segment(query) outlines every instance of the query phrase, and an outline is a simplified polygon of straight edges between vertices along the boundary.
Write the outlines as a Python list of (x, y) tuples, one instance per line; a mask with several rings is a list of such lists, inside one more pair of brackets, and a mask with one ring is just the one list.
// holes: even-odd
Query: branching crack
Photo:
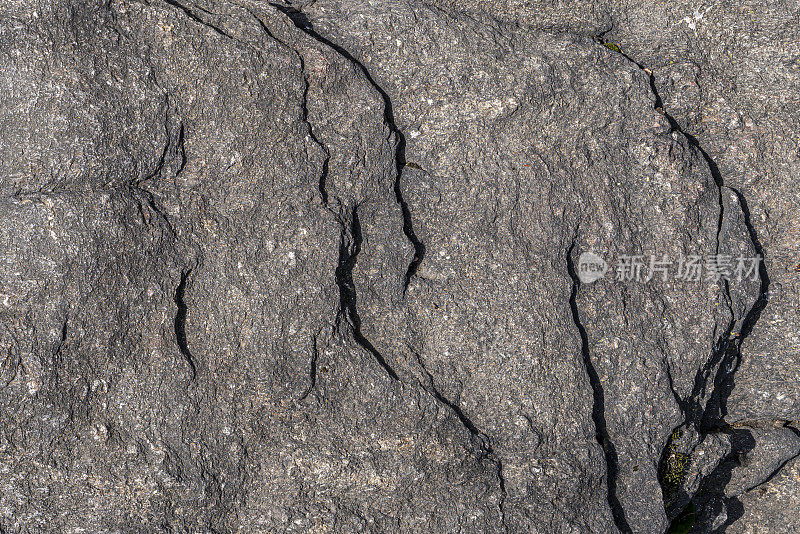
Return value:
[(133, 180), (128, 183), (128, 189), (138, 204), (140, 214), (144, 217), (144, 205), (148, 205), (173, 238), (177, 235), (168, 217), (158, 205), (154, 195), (143, 186), (152, 180), (163, 177), (167, 168), (177, 154), (182, 158), (174, 176), (178, 176), (184, 168), (186, 163), (186, 156), (184, 144), (184, 128), (183, 123), (179, 122), (177, 127), (178, 131), (176, 137), (174, 132), (175, 126), (170, 119), (169, 105), (170, 105), (168, 94), (164, 100), (165, 115), (164, 122), (164, 129), (166, 140), (155, 169), (144, 178)]
[[(265, 33), (295, 54), (300, 63), (304, 81), (304, 89), (301, 103), (302, 111), (302, 119), (307, 125), (310, 137), (323, 151), (325, 155), (319, 181), (319, 190), (324, 207), (332, 213), (341, 229), (338, 262), (335, 272), (335, 278), (340, 294), (340, 309), (337, 318), (337, 328), (342, 318), (346, 319), (351, 328), (354, 340), (375, 358), (377, 362), (393, 380), (399, 381), (399, 377), (383, 356), (362, 333), (360, 317), (357, 308), (357, 294), (353, 277), (353, 270), (360, 252), (363, 239), (358, 211), (359, 205), (355, 205), (349, 214), (337, 213), (329, 204), (329, 198), (326, 188), (326, 181), (329, 173), (330, 149), (316, 135), (314, 127), (309, 120), (308, 97), (310, 83), (302, 54), (282, 40), (277, 38), (261, 18), (251, 11), (251, 15), (256, 19)], [(316, 368), (317, 352), (316, 339), (311, 365), (311, 386), (301, 397), (305, 398), (316, 383)], [(308, 33), (305, 29), (299, 26), (295, 19), (290, 16), (290, 20), (299, 28)], [(284, 7), (272, 4), (282, 12), (288, 15)], [(319, 41), (323, 39), (313, 33), (312, 37)]]
[[(377, 84), (365, 66), (353, 57), (349, 52), (317, 33), (305, 15), (296, 9), (273, 3), (271, 5), (286, 15), (296, 27), (320, 43), (327, 46), (359, 68), (364, 77), (381, 96), (384, 106), (384, 122), (396, 139), (395, 159), (396, 165), (396, 179), (394, 185), (395, 198), (402, 211), (404, 234), (414, 247), (415, 255), (406, 272), (403, 293), (407, 291), (408, 286), (424, 256), (425, 248), (414, 232), (409, 208), (402, 195), (401, 186), (402, 171), (405, 164), (405, 138), (395, 122), (391, 100), (385, 90)], [(357, 205), (352, 208), (350, 216), (334, 214), (342, 228), (336, 279), (340, 292), (340, 314), (337, 321), (344, 317), (351, 327), (355, 341), (371, 354), (388, 375), (394, 380), (399, 381), (399, 377), (383, 356), (362, 333), (360, 317), (357, 310), (357, 295), (353, 277), (353, 271), (363, 240)], [(488, 458), (496, 465), (501, 493), (501, 499), (499, 504), (501, 519), (505, 522), (503, 509), (506, 493), (501, 461), (495, 457), (489, 440), (462, 411), (460, 407), (443, 396), (433, 384), (432, 377), (420, 363), (429, 380), (429, 386), (424, 388), (438, 401), (450, 408), (464, 426), (479, 443), (482, 458)], [(308, 94), (310, 83), (301, 54), (295, 50), (304, 73), (305, 84), (302, 104), (304, 121), (308, 126), (310, 135), (326, 154), (320, 179), (319, 188), (325, 206), (329, 208), (326, 181), (329, 170), (330, 152), (326, 145), (318, 138), (308, 118)], [(267, 35), (274, 36), (260, 18), (256, 17)], [(313, 388), (316, 361), (312, 359), (312, 384)]]
[[(764, 252), (752, 222), (747, 202), (741, 192), (724, 184), (723, 177), (717, 164), (703, 148), (695, 136), (685, 131), (676, 120), (663, 109), (663, 102), (658, 92), (653, 72), (634, 60), (616, 47), (610, 47), (643, 71), (648, 77), (650, 88), (655, 98), (654, 108), (666, 118), (672, 130), (681, 133), (691, 146), (695, 148), (706, 162), (718, 190), (719, 215), (716, 236), (716, 253), (719, 254), (721, 236), (724, 220), (723, 188), (727, 188), (735, 194), (741, 207), (746, 228), (757, 255), (761, 258), (759, 265), (760, 287), (758, 297), (741, 322), (741, 328), (737, 335), (735, 331), (737, 322), (732, 305), (732, 298), (728, 281), (723, 279), (722, 289), (731, 317), (725, 332), (718, 340), (710, 358), (696, 374), (692, 392), (687, 399), (681, 400), (676, 397), (686, 419), (678, 428), (689, 424), (693, 425), (701, 435), (710, 433), (723, 426), (727, 400), (734, 386), (733, 378), (741, 359), (741, 344), (750, 335), (764, 308), (767, 304), (770, 280), (764, 261)], [(701, 400), (707, 388), (713, 371), (713, 394), (705, 407), (701, 406)], [(596, 40), (601, 44), (606, 44), (601, 35)], [(662, 460), (667, 453), (668, 441), (662, 454)]]
[(425, 247), (421, 240), (415, 234), (409, 207), (402, 194), (401, 185), (402, 173), (406, 163), (405, 151), (406, 143), (404, 135), (397, 126), (394, 118), (392, 102), (386, 92), (374, 79), (366, 67), (345, 49), (316, 32), (305, 14), (292, 7), (271, 2), (272, 6), (286, 15), (296, 27), (320, 43), (329, 47), (356, 66), (361, 72), (365, 78), (380, 95), (384, 105), (384, 122), (396, 139), (395, 159), (396, 167), (396, 177), (394, 185), (394, 192), (396, 201), (401, 208), (403, 219), (403, 232), (414, 248), (414, 257), (406, 270), (403, 293), (405, 294), (411, 279), (416, 273), (425, 253)]
[(138, 205), (138, 209), (141, 216), (144, 217), (144, 204), (149, 207), (166, 229), (169, 234), (173, 237), (175, 237), (176, 233), (168, 217), (160, 208), (156, 202), (152, 193), (134, 184), (129, 185), (129, 191)]
[(566, 252), (567, 270), (572, 282), (572, 287), (569, 302), (573, 321), (579, 333), (581, 341), (581, 351), (585, 368), (589, 379), (593, 394), (592, 418), (596, 429), (596, 438), (602, 449), (606, 460), (608, 494), (607, 499), (615, 524), (620, 531), (627, 534), (632, 534), (632, 530), (626, 519), (624, 510), (617, 496), (618, 457), (616, 449), (608, 434), (605, 416), (605, 408), (604, 391), (598, 374), (591, 359), (587, 332), (581, 321), (577, 303), (577, 294), (580, 287), (580, 281), (577, 275), (571, 255), (576, 244), (573, 240)]

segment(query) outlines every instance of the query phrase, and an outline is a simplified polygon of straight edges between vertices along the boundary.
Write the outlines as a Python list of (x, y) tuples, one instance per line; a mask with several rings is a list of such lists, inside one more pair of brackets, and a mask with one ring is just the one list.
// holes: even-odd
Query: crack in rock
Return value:
[[(332, 213), (341, 230), (337, 267), (335, 271), (335, 278), (340, 294), (340, 308), (337, 317), (337, 327), (344, 316), (350, 326), (355, 341), (373, 356), (378, 363), (394, 381), (399, 381), (399, 377), (383, 356), (362, 333), (360, 316), (357, 309), (357, 295), (353, 277), (353, 270), (360, 252), (363, 239), (358, 211), (359, 205), (355, 205), (348, 216), (337, 212), (330, 206), (326, 183), (329, 174), (330, 150), (315, 133), (313, 124), (309, 121), (308, 96), (310, 85), (304, 58), (300, 52), (282, 40), (277, 38), (262, 19), (250, 10), (251, 15), (255, 18), (264, 32), (270, 37), (294, 53), (299, 60), (304, 82), (304, 87), (301, 102), (301, 116), (308, 129), (310, 137), (320, 148), (325, 153), (319, 180), (319, 190), (324, 207)], [(311, 364), (311, 387), (301, 397), (307, 396), (316, 383), (316, 368), (317, 350), (315, 346)]]
[(188, 346), (186, 331), (186, 320), (188, 309), (185, 300), (185, 293), (188, 279), (192, 271), (190, 268), (181, 273), (181, 278), (174, 295), (174, 301), (177, 307), (177, 311), (174, 321), (174, 329), (177, 343), (180, 351), (191, 369), (193, 379), (197, 378), (197, 369), (195, 360)]
[[(176, 0), (162, 0), (166, 3), (184, 12), (189, 18), (198, 23), (209, 28), (219, 35), (233, 40), (237, 39), (221, 28), (200, 17), (191, 9)], [(198, 6), (193, 6), (207, 14), (213, 14)]]
[(396, 167), (396, 177), (394, 185), (394, 192), (396, 201), (401, 208), (403, 219), (403, 232), (414, 248), (415, 254), (406, 271), (403, 292), (405, 294), (412, 278), (416, 273), (425, 253), (425, 245), (416, 235), (413, 227), (410, 209), (402, 194), (401, 183), (403, 169), (406, 163), (405, 152), (406, 141), (405, 137), (395, 122), (392, 103), (387, 93), (374, 79), (367, 68), (345, 49), (316, 32), (305, 14), (293, 7), (274, 3), (270, 3), (273, 7), (286, 15), (296, 27), (320, 43), (330, 48), (349, 61), (358, 68), (369, 83), (381, 96), (384, 106), (384, 122), (396, 139), (395, 159)]
[[(167, 174), (176, 179), (183, 171), (187, 162), (185, 147), (185, 130), (183, 121), (179, 119), (171, 120), (172, 116), (170, 112), (170, 97), (167, 93), (164, 97), (164, 122), (163, 126), (166, 139), (155, 169), (143, 178), (131, 180), (128, 184), (128, 190), (136, 201), (141, 215), (144, 219), (144, 205), (148, 206), (152, 210), (173, 239), (177, 238), (177, 234), (168, 217), (157, 203), (155, 195), (146, 187), (151, 181), (162, 178)], [(169, 169), (176, 157), (181, 158), (175, 169)]]
[[(425, 254), (425, 246), (417, 237), (414, 231), (409, 207), (402, 194), (401, 187), (402, 172), (405, 165), (405, 137), (395, 123), (391, 101), (385, 90), (377, 84), (365, 66), (346, 50), (317, 33), (303, 13), (289, 6), (271, 3), (272, 6), (287, 16), (296, 27), (320, 43), (332, 49), (359, 69), (365, 78), (380, 95), (384, 105), (384, 122), (396, 139), (395, 159), (396, 165), (396, 177), (394, 185), (395, 198), (402, 211), (403, 221), (403, 232), (414, 248), (415, 254), (406, 271), (403, 289), (404, 295)], [(342, 230), (336, 279), (340, 290), (340, 309), (347, 319), (357, 343), (370, 353), (393, 380), (400, 381), (399, 377), (383, 356), (362, 333), (360, 317), (356, 307), (357, 297), (353, 277), (353, 269), (361, 249), (362, 239), (361, 228), (357, 205), (351, 210), (349, 229), (343, 218), (337, 215)], [(434, 385), (433, 378), (416, 355), (421, 367), (430, 384), (421, 386), (439, 402), (449, 408), (478, 443), (481, 451), (479, 458), (486, 458), (496, 466), (501, 496), (498, 504), (501, 522), (506, 529), (504, 507), (507, 494), (501, 461), (494, 452), (489, 437), (478, 429), (457, 404), (444, 397)], [(308, 126), (312, 139), (320, 145), (326, 155), (320, 179), (320, 190), (324, 203), (328, 208), (328, 195), (325, 189), (330, 157), (329, 149), (317, 138), (308, 119), (307, 97), (310, 84), (305, 71), (305, 65), (300, 53), (295, 50), (304, 72), (305, 85), (303, 99), (303, 119)], [(259, 20), (264, 30), (272, 36), (263, 21)]]
[[(800, 450), (798, 452), (785, 460), (763, 480), (744, 490), (742, 494), (749, 493), (768, 483), (776, 477), (784, 468), (788, 464), (798, 458), (800, 458)], [(794, 433), (800, 438), (800, 430), (787, 425), (786, 428), (790, 429)]]
[[(303, 77), (304, 84), (301, 102), (301, 118), (308, 128), (309, 137), (317, 144), (324, 153), (324, 157), (318, 185), (318, 189), (324, 206), (329, 208), (329, 195), (327, 189), (327, 181), (329, 174), (329, 168), (331, 156), (330, 150), (326, 144), (317, 136), (313, 125), (309, 120), (308, 97), (310, 86), (310, 82), (306, 67), (306, 63), (302, 54), (297, 50), (281, 39), (277, 38), (262, 19), (252, 11), (248, 11), (259, 24), (261, 28), (268, 36), (293, 53), (298, 59)], [(338, 214), (334, 213), (338, 217)]]
[(336, 281), (340, 291), (340, 313), (339, 318), (344, 315), (350, 325), (355, 341), (372, 355), (379, 364), (394, 381), (399, 381), (399, 377), (382, 355), (362, 333), (361, 328), (361, 320), (356, 307), (357, 297), (353, 276), (353, 269), (361, 249), (362, 241), (361, 227), (358, 215), (358, 204), (352, 208), (349, 231), (345, 226), (342, 233), (340, 242), (338, 266), (335, 275)]
[(454, 402), (446, 398), (438, 389), (435, 384), (432, 374), (429, 372), (421, 358), (420, 354), (414, 351), (417, 362), (426, 377), (428, 383), (422, 384), (423, 388), (441, 403), (449, 407), (456, 415), (464, 427), (469, 431), (471, 435), (478, 443), (481, 451), (480, 458), (486, 458), (496, 466), (501, 496), (498, 506), (500, 515), (501, 523), (507, 529), (505, 522), (505, 512), (504, 508), (507, 495), (505, 480), (503, 473), (502, 461), (498, 458), (492, 446), (491, 441), (488, 435), (478, 429), (476, 425), (464, 414), (462, 409)]
[(318, 334), (313, 335), (311, 341), (311, 359), (309, 365), (309, 384), (307, 388), (300, 397), (299, 400), (303, 400), (307, 398), (311, 392), (315, 389), (317, 381), (317, 368), (319, 357), (319, 351), (318, 342), (319, 332)]
[(597, 441), (601, 447), (605, 456), (607, 476), (607, 499), (615, 524), (620, 531), (626, 534), (632, 534), (633, 532), (625, 517), (625, 513), (617, 494), (618, 458), (616, 449), (608, 433), (605, 416), (605, 404), (604, 391), (598, 374), (591, 359), (587, 332), (580, 319), (577, 303), (577, 294), (581, 285), (571, 256), (575, 245), (574, 238), (566, 252), (567, 272), (572, 281), (572, 286), (569, 301), (572, 320), (580, 335), (582, 358), (592, 390), (593, 398), (592, 417), (595, 427)]
[[(741, 208), (748, 236), (758, 256), (760, 285), (758, 297), (745, 314), (740, 330), (736, 332), (737, 319), (732, 306), (732, 298), (728, 281), (723, 279), (722, 288), (731, 318), (724, 334), (720, 336), (710, 358), (696, 374), (692, 391), (688, 399), (681, 399), (676, 394), (676, 399), (686, 419), (673, 432), (691, 423), (701, 435), (712, 433), (724, 416), (726, 402), (734, 386), (733, 377), (740, 363), (742, 343), (751, 333), (768, 301), (770, 278), (765, 265), (763, 248), (752, 223), (750, 212), (745, 197), (740, 191), (725, 185), (721, 172), (717, 164), (700, 144), (696, 137), (682, 129), (677, 120), (666, 112), (657, 89), (653, 72), (624, 53), (617, 47), (615, 51), (642, 70), (647, 75), (651, 91), (655, 97), (654, 108), (668, 120), (672, 131), (682, 134), (691, 146), (697, 150), (708, 166), (718, 191), (719, 215), (716, 236), (716, 253), (719, 254), (720, 240), (724, 218), (723, 188), (733, 191)], [(713, 389), (705, 408), (700, 405), (700, 398), (705, 391), (714, 368)], [(662, 452), (662, 463), (668, 453), (669, 439)], [(604, 46), (604, 39), (600, 36), (595, 39)], [(713, 413), (715, 406), (719, 412), (715, 419)]]

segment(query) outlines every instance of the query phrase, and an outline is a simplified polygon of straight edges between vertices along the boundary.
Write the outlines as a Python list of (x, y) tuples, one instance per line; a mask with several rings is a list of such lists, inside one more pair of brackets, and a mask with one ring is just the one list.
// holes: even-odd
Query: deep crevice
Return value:
[(624, 510), (617, 496), (617, 479), (619, 467), (617, 451), (608, 434), (605, 416), (605, 408), (604, 391), (598, 374), (591, 359), (587, 332), (580, 319), (577, 303), (577, 294), (580, 287), (580, 281), (577, 275), (571, 255), (575, 245), (574, 240), (566, 251), (567, 270), (572, 282), (572, 286), (569, 301), (570, 308), (573, 321), (579, 333), (581, 341), (581, 353), (593, 394), (592, 419), (594, 423), (596, 432), (596, 438), (602, 449), (605, 457), (607, 474), (607, 499), (615, 524), (620, 531), (626, 534), (632, 534), (632, 530), (626, 519)]
[(399, 381), (399, 377), (382, 355), (362, 333), (361, 328), (361, 320), (357, 310), (357, 296), (353, 276), (353, 270), (363, 241), (358, 213), (358, 205), (352, 208), (349, 232), (344, 226), (340, 242), (338, 265), (336, 269), (335, 276), (340, 293), (340, 313), (344, 315), (351, 327), (355, 341), (372, 355), (380, 365), (393, 380)]
[[(751, 430), (769, 428), (773, 430), (783, 429), (787, 429), (800, 439), (800, 430), (794, 426), (796, 422), (791, 420), (781, 419), (753, 419), (749, 420), (738, 421), (733, 424), (725, 424), (718, 427), (709, 429), (709, 433), (714, 432), (725, 433), (734, 436), (738, 433), (748, 432), (752, 436)], [(785, 466), (790, 462), (800, 457), (800, 451), (785, 460), (765, 478), (757, 483), (743, 490), (739, 495), (748, 493), (769, 482), (782, 471)], [(734, 453), (739, 456), (748, 453), (752, 448), (744, 449), (740, 446), (734, 446)], [(730, 459), (733, 456), (729, 455), (726, 459)]]
[(191, 369), (193, 380), (197, 375), (197, 370), (194, 358), (188, 346), (186, 331), (186, 320), (188, 308), (185, 302), (185, 293), (187, 282), (192, 270), (188, 269), (181, 273), (181, 279), (174, 295), (174, 301), (177, 307), (177, 312), (174, 321), (174, 329), (177, 343), (180, 351), (186, 360)]
[[(678, 402), (686, 419), (678, 428), (691, 423), (702, 436), (724, 425), (724, 418), (727, 413), (727, 401), (734, 387), (734, 376), (741, 360), (741, 344), (751, 333), (768, 301), (770, 280), (764, 261), (764, 252), (752, 222), (746, 198), (738, 190), (725, 185), (721, 172), (717, 164), (703, 148), (695, 136), (684, 131), (676, 120), (663, 109), (663, 103), (656, 86), (654, 73), (615, 47), (616, 51), (647, 74), (651, 91), (655, 99), (654, 108), (666, 118), (672, 130), (681, 133), (699, 153), (707, 164), (718, 190), (719, 214), (717, 233), (716, 253), (719, 253), (720, 237), (724, 220), (723, 187), (735, 193), (741, 208), (749, 237), (759, 258), (760, 289), (756, 300), (745, 315), (739, 333), (735, 333), (736, 318), (732, 306), (729, 284), (725, 279), (722, 287), (731, 315), (731, 319), (724, 334), (719, 337), (710, 358), (696, 374), (693, 389), (688, 399)], [(717, 468), (701, 482), (700, 488), (710, 481), (718, 484), (730, 480), (733, 462), (723, 460)], [(741, 503), (735, 497), (725, 499), (724, 507), (729, 509), (728, 519), (718, 531), (722, 532), (741, 516)], [(751, 439), (741, 439), (736, 455), (746, 454), (755, 444)], [(712, 372), (714, 372), (712, 393), (705, 406), (701, 406), (701, 401), (706, 391)], [(717, 506), (711, 513), (719, 515), (723, 510)], [(662, 453), (662, 461), (667, 453), (668, 441)], [(600, 36), (595, 39), (605, 46), (604, 38)]]
[(367, 68), (345, 49), (316, 32), (306, 15), (300, 11), (290, 6), (273, 3), (269, 4), (286, 15), (296, 27), (317, 41), (329, 47), (359, 68), (364, 77), (381, 96), (384, 106), (384, 122), (394, 136), (396, 141), (395, 155), (396, 175), (394, 186), (395, 199), (401, 209), (403, 220), (403, 232), (414, 248), (414, 256), (406, 271), (403, 289), (405, 295), (411, 279), (416, 273), (425, 253), (425, 246), (414, 232), (410, 210), (402, 194), (401, 183), (403, 169), (406, 163), (405, 151), (406, 145), (405, 137), (395, 123), (392, 103), (387, 93), (373, 78)]

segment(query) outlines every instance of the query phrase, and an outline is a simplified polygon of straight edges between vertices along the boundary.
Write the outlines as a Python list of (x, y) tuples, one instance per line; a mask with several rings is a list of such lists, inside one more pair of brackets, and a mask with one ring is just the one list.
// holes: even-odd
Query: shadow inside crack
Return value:
[(340, 291), (340, 304), (341, 312), (350, 324), (353, 337), (358, 344), (370, 353), (384, 370), (393, 380), (398, 381), (399, 377), (383, 356), (362, 333), (361, 320), (357, 310), (357, 297), (353, 274), (358, 255), (360, 253), (363, 239), (360, 221), (358, 214), (358, 206), (354, 206), (351, 213), (350, 228), (348, 233), (346, 223), (342, 222), (342, 234), (340, 243), (338, 264), (335, 274), (335, 278)]
[(181, 278), (173, 297), (177, 310), (173, 323), (176, 341), (180, 351), (190, 368), (193, 379), (197, 377), (197, 369), (195, 360), (188, 346), (186, 330), (186, 321), (188, 308), (185, 301), (185, 293), (188, 279), (192, 272), (191, 268), (181, 272)]
[(607, 482), (607, 500), (615, 523), (619, 531), (626, 534), (632, 534), (632, 530), (626, 518), (624, 509), (617, 495), (617, 482), (619, 467), (619, 463), (617, 451), (608, 433), (605, 412), (605, 395), (601, 381), (592, 361), (589, 349), (588, 335), (585, 328), (580, 319), (577, 303), (577, 295), (580, 284), (571, 254), (575, 245), (574, 241), (566, 251), (567, 270), (572, 282), (572, 286), (569, 303), (573, 321), (580, 335), (582, 357), (592, 390), (593, 397), (592, 418), (595, 426), (596, 438), (602, 449), (606, 460)]
[[(622, 55), (647, 74), (651, 91), (655, 98), (654, 108), (666, 118), (672, 130), (681, 133), (698, 152), (706, 163), (713, 179), (718, 188), (720, 209), (717, 236), (718, 244), (724, 216), (722, 196), (723, 186), (733, 191), (739, 201), (749, 237), (757, 254), (762, 259), (759, 263), (760, 288), (758, 297), (745, 316), (738, 336), (733, 333), (737, 318), (733, 317), (725, 332), (718, 340), (709, 360), (697, 371), (691, 393), (686, 399), (677, 399), (685, 418), (684, 423), (677, 428), (692, 425), (702, 435), (722, 430), (732, 433), (733, 451), (707, 476), (701, 481), (700, 488), (686, 506), (696, 506), (697, 525), (688, 528), (695, 532), (723, 532), (744, 513), (739, 499), (724, 497), (724, 489), (730, 480), (731, 473), (740, 458), (755, 446), (753, 435), (745, 430), (733, 430), (724, 423), (727, 412), (727, 403), (735, 385), (734, 377), (741, 360), (741, 345), (752, 331), (768, 301), (770, 280), (763, 259), (763, 250), (752, 222), (747, 202), (743, 195), (735, 189), (725, 186), (721, 171), (716, 163), (700, 144), (696, 137), (682, 129), (678, 121), (663, 109), (663, 101), (657, 89), (654, 73), (627, 55), (616, 45), (609, 46), (600, 35), (595, 38), (598, 43)], [(674, 496), (667, 497), (670, 487), (660, 474), (659, 481), (662, 486), (666, 512), (673, 521), (667, 533), (680, 533), (676, 519), (685, 519), (689, 516), (685, 508), (676, 512), (671, 506)], [(668, 455), (671, 440), (668, 440), (661, 458), (662, 465)], [(702, 403), (710, 386), (714, 386), (707, 401)], [(684, 493), (679, 500), (685, 502), (688, 496)], [(723, 288), (730, 298), (727, 282)], [(725, 516), (722, 525), (714, 527)]]
[(701, 481), (698, 491), (694, 499), (698, 511), (694, 532), (706, 532), (714, 534), (722, 534), (744, 514), (744, 508), (742, 502), (735, 496), (727, 497), (724, 490), (731, 480), (734, 469), (740, 466), (747, 453), (755, 448), (755, 440), (751, 432), (745, 429), (733, 429), (724, 431), (730, 434), (732, 450), (710, 474)]
[(388, 94), (375, 80), (364, 64), (359, 61), (349, 52), (339, 45), (326, 38), (316, 31), (306, 14), (293, 7), (276, 3), (269, 3), (272, 7), (278, 10), (290, 19), (294, 26), (318, 42), (328, 47), (350, 62), (359, 69), (367, 81), (380, 95), (384, 105), (384, 122), (396, 139), (395, 154), (396, 176), (393, 189), (396, 201), (401, 209), (403, 220), (403, 232), (414, 248), (414, 256), (406, 271), (403, 289), (403, 295), (407, 290), (411, 279), (416, 273), (425, 255), (426, 249), (424, 244), (417, 236), (414, 230), (410, 210), (401, 190), (401, 181), (404, 168), (406, 164), (406, 142), (404, 134), (397, 126), (395, 121), (392, 102)]

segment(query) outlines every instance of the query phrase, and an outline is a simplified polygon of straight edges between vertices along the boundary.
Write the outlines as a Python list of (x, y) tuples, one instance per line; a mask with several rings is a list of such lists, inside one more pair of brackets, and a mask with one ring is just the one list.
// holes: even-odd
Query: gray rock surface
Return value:
[[(692, 532), (790, 532), (796, 524), (798, 435), (797, 240), (798, 12), (792, 4), (587, 3), (321, 0), (274, 4), (254, 0), (15, 0), (0, 7), (0, 125), (0, 532), (673, 532), (692, 508)], [(618, 279), (618, 260), (627, 255), (692, 255), (766, 258), (753, 280)], [(593, 283), (581, 282), (581, 254), (593, 251), (609, 263), (609, 273)]]

